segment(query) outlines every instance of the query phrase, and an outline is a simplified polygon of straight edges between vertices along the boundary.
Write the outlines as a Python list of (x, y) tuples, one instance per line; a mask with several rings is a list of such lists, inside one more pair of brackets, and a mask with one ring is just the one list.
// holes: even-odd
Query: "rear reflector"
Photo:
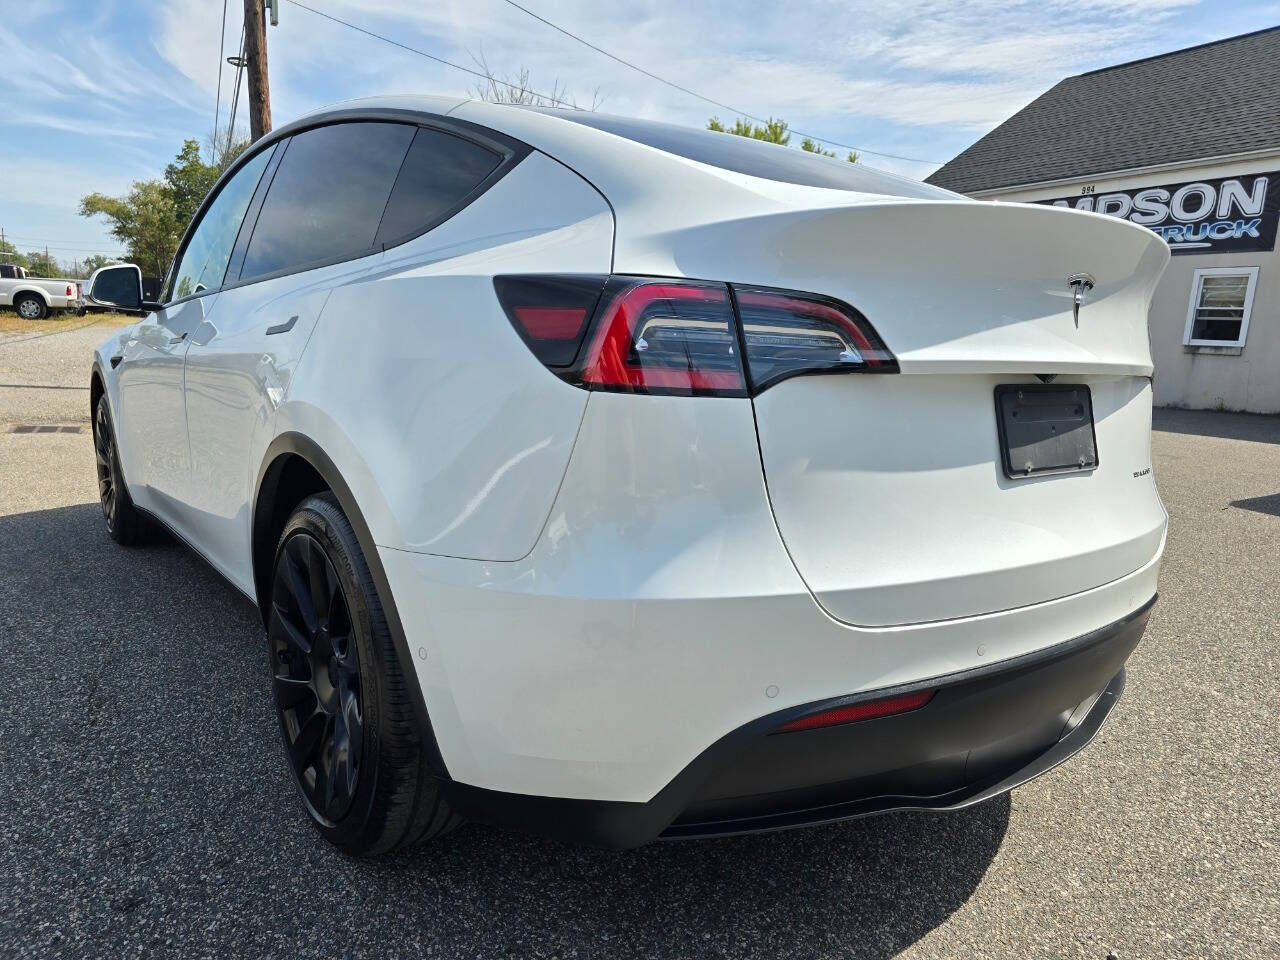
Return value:
[(802, 374), (844, 372), (898, 372), (896, 360), (866, 319), (854, 309), (839, 301), (810, 294), (735, 285), (733, 289), (743, 330), (748, 367), (754, 393), (786, 378)]
[(909, 712), (924, 707), (932, 698), (937, 690), (926, 690), (894, 697), (839, 707), (802, 717), (778, 728), (774, 733), (781, 733), (815, 729), (846, 724)]

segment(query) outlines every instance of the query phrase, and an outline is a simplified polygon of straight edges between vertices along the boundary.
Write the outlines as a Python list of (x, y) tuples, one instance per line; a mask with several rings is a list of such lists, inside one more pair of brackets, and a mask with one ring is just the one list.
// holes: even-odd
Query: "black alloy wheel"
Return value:
[(101, 504), (109, 535), (121, 545), (131, 546), (149, 543), (155, 539), (156, 530), (149, 517), (134, 506), (123, 478), (116, 439), (113, 430), (106, 394), (99, 397), (95, 408), (92, 429), (96, 472)]
[(285, 540), (277, 554), (269, 626), (271, 661), (276, 699), (291, 765), (313, 817), (327, 825), (337, 824), (348, 812), (359, 788), (364, 752), (363, 698), (359, 654), (351, 613), (335, 567), (319, 541), (309, 533), (298, 529)]
[(288, 762), (311, 820), (324, 838), (351, 855), (381, 855), (443, 835), (458, 825), (427, 744), (435, 744), (429, 720), (415, 710), (411, 691), (420, 684), (411, 663), (406, 673), (359, 536), (334, 495), (327, 491), (309, 496), (293, 509), (278, 539), (266, 608), (268, 656), (276, 707)]
[(114, 531), (116, 523), (118, 489), (115, 474), (115, 452), (114, 439), (108, 419), (105, 399), (97, 405), (93, 434), (96, 466), (101, 505), (109, 531)]

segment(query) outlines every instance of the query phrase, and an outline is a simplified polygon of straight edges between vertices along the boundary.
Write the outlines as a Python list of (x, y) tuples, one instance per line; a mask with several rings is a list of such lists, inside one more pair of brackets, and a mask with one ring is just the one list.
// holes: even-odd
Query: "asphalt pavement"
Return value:
[[(89, 350), (111, 331), (101, 325), (33, 340), (0, 337), (0, 385), (0, 415), (0, 953), (1, 957), (795, 957), (1275, 958), (1280, 951), (1280, 418), (1157, 410), (1153, 464), (1172, 519), (1159, 605), (1130, 666), (1127, 692), (1098, 740), (1074, 760), (1008, 796), (952, 815), (898, 814), (774, 835), (653, 845), (626, 853), (600, 852), (471, 825), (430, 846), (378, 862), (353, 860), (328, 847), (308, 825), (289, 779), (269, 701), (264, 636), (251, 607), (194, 556), (174, 543), (126, 551), (108, 539), (96, 501), (86, 392)], [(33, 424), (84, 424), (82, 433), (9, 431)]]

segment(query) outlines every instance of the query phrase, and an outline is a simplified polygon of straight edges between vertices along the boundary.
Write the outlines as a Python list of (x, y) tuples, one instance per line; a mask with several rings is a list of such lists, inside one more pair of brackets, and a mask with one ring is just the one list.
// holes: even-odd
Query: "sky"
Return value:
[[(695, 93), (759, 117), (780, 117), (845, 154), (841, 143), (858, 147), (864, 162), (921, 179), (1065, 76), (1280, 24), (1280, 0), (789, 0), (783, 4), (764, 0), (519, 0), (521, 6), (614, 54)], [(204, 139), (228, 117), (235, 71), (223, 62), (219, 97), (219, 63), (239, 50), (243, 0), (228, 0), (225, 27), (220, 0), (0, 0), (0, 226), (19, 249), (48, 248), (59, 261), (120, 250), (102, 222), (78, 216), (79, 197), (90, 192), (124, 194), (133, 180), (158, 177), (186, 138)], [(474, 67), (481, 58), (501, 77), (527, 67), (535, 90), (564, 90), (585, 106), (598, 99), (600, 111), (702, 126), (712, 114), (730, 121), (737, 115), (630, 69), (529, 16), (509, 0), (303, 0), (306, 6), (457, 64)], [(395, 93), (473, 94), (476, 78), (329, 20), (291, 0), (281, 0), (280, 25), (267, 28), (273, 115), (277, 126), (322, 105), (355, 97)], [(237, 123), (247, 126), (247, 100), (241, 92)]]

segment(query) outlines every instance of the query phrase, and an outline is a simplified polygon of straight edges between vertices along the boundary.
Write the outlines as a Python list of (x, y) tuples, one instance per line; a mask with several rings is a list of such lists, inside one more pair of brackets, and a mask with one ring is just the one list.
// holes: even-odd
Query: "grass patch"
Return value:
[(121, 327), (137, 321), (137, 316), (120, 313), (90, 313), (83, 317), (78, 317), (71, 313), (53, 315), (41, 320), (26, 320), (6, 307), (0, 311), (0, 336), (50, 332), (88, 326)]

